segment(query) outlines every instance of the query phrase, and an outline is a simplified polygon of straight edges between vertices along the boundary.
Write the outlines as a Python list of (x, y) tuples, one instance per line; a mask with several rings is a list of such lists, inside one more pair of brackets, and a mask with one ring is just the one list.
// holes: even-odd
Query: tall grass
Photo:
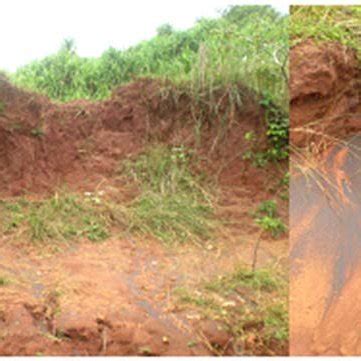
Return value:
[(159, 27), (157, 36), (125, 50), (109, 49), (98, 58), (83, 58), (77, 55), (73, 41), (65, 41), (57, 53), (20, 68), (11, 78), (18, 85), (43, 93), (56, 100), (65, 101), (81, 98), (90, 99), (101, 99), (108, 96), (113, 88), (139, 77), (152, 77), (169, 79), (174, 83), (189, 87), (194, 93), (206, 89), (211, 91), (218, 87), (241, 82), (259, 92), (270, 94), (277, 104), (287, 107), (287, 63), (288, 49), (287, 16), (282, 16), (269, 6), (236, 6), (228, 8), (218, 19), (200, 19), (193, 28), (183, 31), (174, 30), (169, 24)]

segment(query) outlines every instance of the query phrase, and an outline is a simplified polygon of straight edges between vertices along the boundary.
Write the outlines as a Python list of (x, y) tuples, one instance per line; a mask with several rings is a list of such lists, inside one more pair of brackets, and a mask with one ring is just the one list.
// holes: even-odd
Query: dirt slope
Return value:
[[(123, 87), (114, 92), (110, 100), (99, 102), (78, 101), (64, 105), (54, 104), (46, 98), (20, 90), (8, 83), (5, 78), (0, 78), (0, 99), (4, 103), (0, 118), (0, 185), (2, 194), (18, 195), (26, 191), (39, 192), (45, 191), (65, 182), (75, 185), (81, 182), (86, 186), (92, 186), (106, 177), (114, 176), (120, 161), (131, 154), (137, 154), (147, 142), (156, 140), (176, 145), (194, 146), (197, 140), (190, 122), (194, 124), (194, 108), (191, 100), (184, 92), (177, 93), (170, 85), (161, 87), (159, 82), (146, 79)], [(212, 160), (207, 166), (219, 167), (233, 159), (231, 166), (241, 157), (235, 157), (234, 147), (246, 146), (243, 136), (246, 131), (256, 131), (261, 142), (264, 136), (263, 110), (258, 106), (255, 96), (245, 91), (243, 100), (246, 105), (241, 108), (227, 105), (228, 93), (218, 94), (219, 115), (208, 114), (207, 121), (203, 125), (200, 154), (211, 155)], [(222, 128), (221, 119), (228, 112), (228, 122), (226, 129)], [(224, 171), (228, 171), (230, 167), (224, 167)], [(226, 175), (220, 179), (227, 179)]]
[(318, 144), (322, 141), (326, 141), (330, 139), (320, 135), (324, 134), (333, 137), (343, 138), (347, 134), (352, 134), (361, 129), (361, 120), (360, 116), (361, 110), (360, 102), (361, 90), (361, 80), (359, 64), (354, 51), (338, 43), (317, 44), (310, 39), (297, 45), (290, 52), (290, 66), (291, 76), (290, 80), (291, 110), (291, 141), (294, 146), (304, 146), (313, 143)]
[(294, 355), (360, 355), (360, 340), (355, 331), (360, 325), (359, 313), (356, 306), (359, 291), (354, 288), (360, 278), (360, 226), (359, 219), (361, 200), (360, 166), (361, 146), (359, 135), (352, 138), (352, 134), (359, 134), (361, 130), (360, 75), (358, 62), (353, 52), (338, 44), (332, 43), (322, 46), (309, 41), (296, 46), (291, 53), (292, 74), (291, 87), (291, 132), (293, 145), (307, 149), (302, 153), (295, 151), (291, 158), (290, 249), (291, 264), (290, 285), (290, 353)]
[(359, 217), (361, 209), (361, 182), (360, 175), (361, 137), (354, 138), (345, 146), (334, 147), (327, 155), (323, 171), (324, 177), (318, 173), (309, 173), (308, 175), (295, 177), (291, 183), (291, 262), (292, 266), (290, 295), (291, 333), (291, 354), (343, 355), (360, 355), (360, 339), (356, 331), (360, 323), (357, 298), (359, 294), (355, 285), (360, 286), (360, 226)]
[[(120, 239), (116, 236), (100, 245), (80, 240), (74, 245), (62, 247), (55, 253), (28, 247), (14, 245), (6, 235), (0, 236), (0, 272), (11, 280), (10, 286), (0, 287), (0, 355), (209, 355), (215, 353), (214, 344), (225, 355), (235, 354), (235, 346), (231, 337), (219, 322), (205, 322), (192, 314), (179, 312), (173, 302), (172, 291), (179, 286), (192, 286), (201, 280), (231, 272), (239, 264), (250, 265), (258, 230), (248, 212), (260, 201), (274, 196), (270, 189), (284, 176), (284, 169), (275, 166), (256, 168), (240, 157), (249, 145), (244, 140), (244, 134), (249, 131), (255, 132), (260, 143), (264, 143), (263, 111), (254, 95), (244, 91), (244, 107), (229, 107), (227, 93), (216, 94), (221, 114), (207, 114), (199, 147), (190, 123), (194, 122), (194, 105), (186, 93), (175, 93), (171, 86), (161, 88), (158, 82), (146, 79), (117, 89), (110, 100), (98, 102), (79, 101), (66, 104), (54, 104), (44, 97), (26, 92), (12, 86), (6, 79), (0, 78), (0, 99), (3, 104), (0, 115), (0, 194), (2, 198), (24, 195), (30, 197), (43, 197), (65, 183), (73, 190), (86, 191), (109, 187), (128, 198), (132, 196), (116, 176), (121, 159), (139, 154), (149, 142), (156, 141), (174, 145), (182, 144), (195, 148), (204, 161), (204, 170), (210, 174), (219, 173), (220, 188), (218, 216), (227, 218), (233, 224), (227, 230), (226, 238), (209, 249), (190, 246), (173, 250), (148, 240)], [(287, 239), (268, 242), (266, 238), (259, 252), (258, 266), (280, 264), (285, 267)], [(269, 350), (259, 349), (258, 353), (287, 353), (287, 345), (283, 343)], [(222, 120), (226, 111), (230, 121), (224, 130)], [(285, 201), (280, 210), (285, 219), (287, 212)], [(252, 352), (252, 344), (247, 352)]]

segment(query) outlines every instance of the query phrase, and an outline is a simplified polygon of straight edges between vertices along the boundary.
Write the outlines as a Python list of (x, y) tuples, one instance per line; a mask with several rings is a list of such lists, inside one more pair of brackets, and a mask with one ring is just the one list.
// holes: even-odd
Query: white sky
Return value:
[(165, 23), (169, 23), (177, 29), (185, 29), (191, 27), (198, 18), (217, 16), (217, 10), (224, 9), (229, 5), (254, 4), (270, 4), (285, 14), (288, 10), (288, 4), (275, 0), (262, 1), (232, 0), (129, 0), (6, 0), (1, 2), (0, 37), (0, 69), (11, 71), (37, 58), (41, 58), (57, 51), (64, 38), (74, 38), (78, 52), (81, 56), (98, 56), (105, 50), (111, 46), (119, 49), (123, 49), (140, 41), (148, 39), (155, 35), (157, 27)]

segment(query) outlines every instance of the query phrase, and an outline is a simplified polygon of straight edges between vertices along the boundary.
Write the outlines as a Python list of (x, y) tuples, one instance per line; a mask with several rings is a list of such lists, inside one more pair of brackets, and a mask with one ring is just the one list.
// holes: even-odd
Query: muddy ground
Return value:
[(294, 355), (361, 355), (360, 338), (357, 331), (360, 324), (360, 313), (357, 307), (359, 295), (360, 265), (359, 256), (361, 249), (359, 216), (361, 187), (360, 179), (361, 159), (361, 105), (360, 68), (355, 52), (336, 43), (321, 45), (309, 41), (296, 46), (291, 53), (291, 98), (291, 124), (292, 144), (294, 148), (291, 159), (290, 222), (290, 251), (291, 263), (290, 286), (290, 353)]
[[(23, 197), (30, 199), (46, 198), (65, 183), (69, 190), (80, 193), (101, 191), (120, 202), (134, 197), (134, 189), (118, 177), (119, 161), (140, 154), (149, 143), (154, 142), (191, 147), (204, 159), (200, 167), (209, 174), (218, 174), (219, 194), (217, 215), (231, 224), (220, 229), (213, 241), (199, 245), (189, 244), (169, 247), (150, 237), (119, 236), (117, 229), (107, 241), (97, 244), (84, 239), (57, 247), (33, 245), (25, 239), (15, 242), (9, 235), (1, 234), (0, 273), (5, 281), (0, 287), (0, 355), (184, 355), (287, 354), (287, 341), (272, 340), (266, 345), (256, 334), (262, 335), (262, 326), (249, 326), (245, 340), (236, 340), (221, 320), (209, 319), (194, 309), (180, 306), (174, 291), (182, 286), (197, 292), (200, 283), (234, 271), (239, 265), (250, 267), (259, 230), (249, 212), (260, 202), (275, 197), (275, 189), (284, 175), (287, 164), (256, 168), (240, 156), (248, 148), (244, 141), (244, 133), (251, 131), (257, 134), (261, 144), (264, 137), (263, 111), (254, 95), (245, 93), (247, 106), (230, 109), (227, 129), (220, 128), (220, 117), (204, 125), (201, 146), (198, 146), (192, 129), (184, 119), (192, 119), (189, 96), (185, 93), (174, 94), (171, 87), (160, 93), (157, 81), (143, 80), (116, 90), (110, 100), (94, 103), (78, 101), (63, 105), (51, 103), (48, 99), (13, 87), (6, 79), (0, 78), (0, 97), (5, 107), (0, 115), (0, 183), (2, 200), (7, 201)], [(258, 257), (257, 267), (275, 267), (285, 274), (287, 267), (287, 241), (285, 236), (277, 240), (264, 235)], [(220, 300), (226, 307), (238, 307), (247, 301), (247, 290)], [(287, 221), (287, 201), (280, 202), (280, 210), (282, 218)], [(224, 94), (219, 94), (220, 108), (228, 109)]]

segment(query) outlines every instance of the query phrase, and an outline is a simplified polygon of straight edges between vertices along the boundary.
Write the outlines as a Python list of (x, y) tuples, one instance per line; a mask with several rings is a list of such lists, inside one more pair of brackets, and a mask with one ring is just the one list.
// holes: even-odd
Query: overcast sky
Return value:
[(79, 54), (83, 56), (98, 56), (105, 50), (111, 46), (116, 48), (123, 49), (155, 35), (157, 27), (165, 23), (169, 23), (178, 29), (185, 29), (191, 27), (198, 18), (217, 16), (219, 10), (225, 9), (228, 5), (257, 4), (270, 4), (283, 13), (288, 13), (288, 3), (275, 0), (271, 1), (223, 0), (140, 0), (7, 0), (1, 2), (0, 37), (0, 69), (11, 71), (37, 58), (41, 58), (58, 50), (64, 38), (74, 38)]

